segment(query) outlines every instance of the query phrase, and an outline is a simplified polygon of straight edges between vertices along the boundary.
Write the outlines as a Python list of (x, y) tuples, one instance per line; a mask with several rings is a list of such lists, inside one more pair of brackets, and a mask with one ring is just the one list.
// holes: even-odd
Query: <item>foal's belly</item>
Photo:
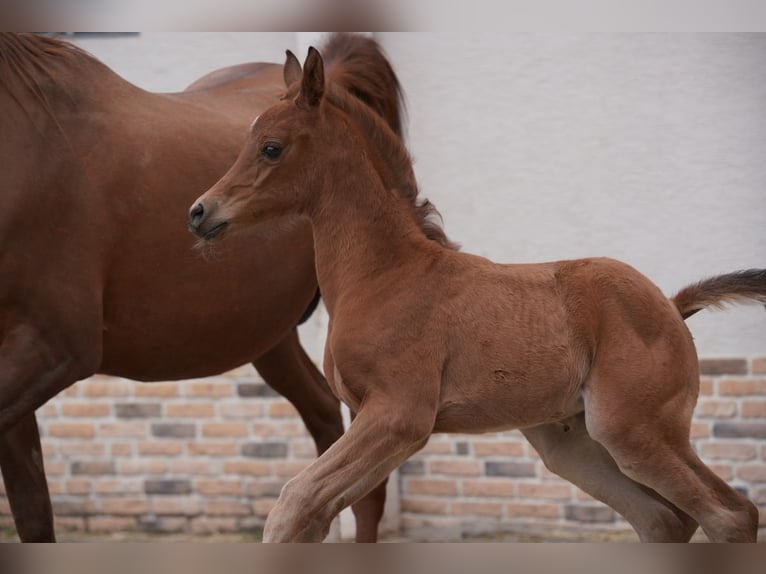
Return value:
[(478, 391), (474, 396), (461, 399), (448, 399), (442, 403), (437, 415), (434, 432), (461, 433), (475, 433), (496, 432), (531, 427), (560, 420), (581, 412), (584, 408), (581, 394), (577, 385), (570, 382), (563, 382), (558, 385), (550, 385), (546, 393), (524, 388), (495, 392)]

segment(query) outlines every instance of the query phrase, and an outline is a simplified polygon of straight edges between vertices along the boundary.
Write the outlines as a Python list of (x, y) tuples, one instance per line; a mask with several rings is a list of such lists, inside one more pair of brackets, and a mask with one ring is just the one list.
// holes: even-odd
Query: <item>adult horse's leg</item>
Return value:
[[(54, 323), (47, 329), (27, 321), (0, 325), (0, 462), (10, 504), (21, 541), (53, 540), (53, 525), (34, 410), (72, 383), (90, 375), (97, 369), (101, 351), (99, 331), (95, 324), (83, 318), (77, 329), (64, 329), (65, 322)], [(52, 321), (52, 313), (44, 316)]]
[(344, 433), (339, 401), (332, 393), (324, 378), (304, 351), (298, 339), (297, 333), (294, 329), (290, 334), (273, 348), (252, 363), (266, 382), (275, 390), (293, 404), (299, 413), (316, 444), (318, 455), (323, 452)]
[[(325, 379), (305, 352), (298, 339), (297, 332), (293, 332), (270, 351), (254, 361), (254, 365), (266, 382), (295, 406), (316, 443), (318, 455), (324, 452), (344, 433), (339, 401), (332, 393)], [(386, 492), (386, 481), (353, 506), (356, 522), (356, 542), (373, 542), (377, 541), (378, 525), (383, 514)]]
[(591, 438), (586, 429), (584, 412), (562, 421), (522, 430), (522, 432), (539, 454), (548, 469), (571, 482), (590, 495), (608, 505), (620, 514), (633, 526), (642, 542), (687, 542), (699, 526), (691, 517), (650, 489), (630, 479), (621, 472), (614, 460), (605, 448)]
[(39, 434), (35, 415), (32, 411), (10, 428), (0, 435), (0, 465), (7, 495), (19, 537), (22, 542), (55, 542), (53, 515), (44, 468)]

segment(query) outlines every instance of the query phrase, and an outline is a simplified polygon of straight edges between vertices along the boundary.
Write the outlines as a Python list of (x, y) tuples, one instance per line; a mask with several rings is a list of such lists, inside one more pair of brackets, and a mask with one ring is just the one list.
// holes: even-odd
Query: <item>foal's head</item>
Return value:
[(253, 121), (245, 145), (236, 161), (223, 178), (197, 200), (189, 212), (190, 229), (202, 239), (210, 239), (220, 234), (225, 228), (250, 224), (284, 215), (303, 212), (320, 176), (323, 154), (336, 147), (330, 143), (341, 136), (337, 122), (328, 121), (328, 115), (333, 114), (322, 105), (325, 86), (323, 63), (318, 51), (311, 47), (303, 71), (294, 55), (289, 51), (283, 74), (289, 91), (283, 100), (265, 111)]

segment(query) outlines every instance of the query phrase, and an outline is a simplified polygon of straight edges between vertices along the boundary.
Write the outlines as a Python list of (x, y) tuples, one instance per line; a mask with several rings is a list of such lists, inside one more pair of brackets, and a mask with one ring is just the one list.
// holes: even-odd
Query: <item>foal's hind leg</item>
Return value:
[(35, 415), (32, 411), (12, 427), (0, 435), (0, 466), (9, 502), (14, 518), (17, 532), (22, 542), (55, 542), (53, 515), (44, 468), (39, 434)]
[(571, 482), (595, 498), (605, 503), (619, 513), (633, 526), (642, 542), (688, 542), (697, 528), (697, 523), (688, 515), (650, 489), (632, 480), (623, 474), (606, 449), (590, 437), (585, 426), (584, 413), (561, 421), (523, 430), (523, 433), (540, 455), (548, 469)]
[[(295, 331), (276, 347), (254, 362), (255, 367), (267, 383), (295, 406), (316, 443), (318, 454), (325, 452), (344, 432), (339, 401), (332, 393), (324, 378), (301, 346)], [(386, 493), (386, 480), (353, 506), (356, 523), (356, 542), (376, 542), (378, 533), (378, 526), (383, 513)]]
[[(696, 357), (692, 351), (686, 354), (680, 352), (678, 343), (657, 344), (652, 349), (623, 340), (618, 343), (619, 351), (605, 344), (598, 350), (600, 354), (584, 393), (587, 429), (590, 435), (607, 449), (625, 475), (652, 489), (696, 520), (713, 542), (755, 542), (757, 537), (758, 510), (752, 503), (729, 486), (701, 461), (691, 447), (689, 433), (692, 414), (697, 395)], [(602, 360), (610, 357), (609, 352), (619, 353), (620, 361)]]

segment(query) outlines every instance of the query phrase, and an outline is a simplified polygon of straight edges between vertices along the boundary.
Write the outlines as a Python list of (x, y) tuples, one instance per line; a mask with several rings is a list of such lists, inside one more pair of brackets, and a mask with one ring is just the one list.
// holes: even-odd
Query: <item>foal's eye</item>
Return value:
[(272, 160), (278, 159), (284, 149), (278, 144), (273, 142), (269, 142), (264, 145), (261, 150), (261, 155), (266, 158)]

